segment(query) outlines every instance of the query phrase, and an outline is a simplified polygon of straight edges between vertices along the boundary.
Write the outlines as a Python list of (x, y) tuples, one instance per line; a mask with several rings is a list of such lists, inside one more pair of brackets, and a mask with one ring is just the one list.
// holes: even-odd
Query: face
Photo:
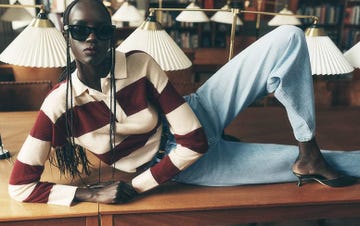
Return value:
[(108, 50), (111, 44), (111, 39), (113, 32), (113, 28), (111, 27), (111, 22), (107, 14), (104, 9), (100, 7), (92, 1), (81, 1), (72, 8), (69, 15), (69, 28), (68, 26), (69, 34), (70, 46), (74, 56), (77, 61), (85, 65), (90, 65), (97, 66), (104, 62), (104, 61), (108, 55)]

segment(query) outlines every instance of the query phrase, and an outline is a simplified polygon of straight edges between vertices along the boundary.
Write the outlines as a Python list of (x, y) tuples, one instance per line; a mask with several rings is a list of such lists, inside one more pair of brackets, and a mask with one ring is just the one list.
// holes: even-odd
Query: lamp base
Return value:
[(12, 65), (14, 77), (15, 81), (31, 81), (46, 80), (50, 80), (53, 86), (58, 83), (58, 80), (64, 68), (61, 67), (57, 68), (46, 68), (26, 67), (22, 66)]

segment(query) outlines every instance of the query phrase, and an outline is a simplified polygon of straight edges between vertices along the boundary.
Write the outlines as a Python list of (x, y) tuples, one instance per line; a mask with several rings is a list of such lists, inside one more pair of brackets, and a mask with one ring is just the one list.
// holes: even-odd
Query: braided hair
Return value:
[[(69, 34), (68, 31), (64, 31), (66, 42), (67, 66), (58, 80), (66, 82), (66, 99), (65, 126), (67, 139), (66, 143), (62, 146), (55, 148), (56, 161), (54, 158), (50, 158), (50, 162), (57, 167), (62, 175), (68, 175), (74, 178), (77, 176), (81, 178), (82, 172), (89, 176), (91, 165), (87, 158), (86, 153), (83, 147), (75, 143), (74, 132), (74, 122), (76, 115), (74, 114), (74, 110), (71, 74), (76, 70), (76, 64), (75, 60), (71, 61)], [(115, 132), (116, 102), (115, 95), (116, 91), (114, 74), (115, 56), (115, 49), (114, 42), (113, 40), (110, 48), (111, 54), (110, 83), (110, 113), (109, 117), (110, 125), (110, 149), (113, 153), (114, 148)], [(66, 8), (63, 15), (63, 25), (69, 25), (69, 15), (72, 9), (75, 5), (84, 0), (74, 0)], [(101, 10), (102, 8), (108, 17), (109, 21), (111, 21), (111, 16), (104, 4), (99, 0), (87, 0), (97, 2)]]

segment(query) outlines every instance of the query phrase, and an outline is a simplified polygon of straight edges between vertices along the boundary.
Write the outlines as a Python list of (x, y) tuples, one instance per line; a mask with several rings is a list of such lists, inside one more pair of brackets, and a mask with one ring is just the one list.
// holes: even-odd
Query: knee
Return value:
[(298, 27), (291, 25), (281, 25), (283, 26), (279, 26), (276, 30), (284, 37), (291, 41), (296, 41), (296, 43), (305, 44), (306, 44), (305, 35), (303, 30)]
[(282, 25), (275, 29), (278, 30), (281, 32), (285, 32), (286, 34), (298, 36), (303, 36), (304, 34), (303, 30), (296, 26), (292, 25)]
[(279, 49), (283, 49), (288, 52), (291, 48), (291, 52), (304, 53), (306, 57), (307, 49), (307, 45), (305, 37), (303, 30), (295, 26), (291, 25), (283, 25), (281, 26), (280, 26), (274, 30), (275, 34), (275, 38), (273, 38), (273, 41), (276, 42), (279, 47)]

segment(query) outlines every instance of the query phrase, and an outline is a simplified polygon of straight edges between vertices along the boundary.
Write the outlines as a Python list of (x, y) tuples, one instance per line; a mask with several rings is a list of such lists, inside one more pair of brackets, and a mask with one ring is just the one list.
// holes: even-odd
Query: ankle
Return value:
[(315, 138), (305, 142), (300, 142), (298, 143), (299, 149), (299, 155), (298, 159), (307, 158), (319, 158), (321, 155), (320, 149)]

